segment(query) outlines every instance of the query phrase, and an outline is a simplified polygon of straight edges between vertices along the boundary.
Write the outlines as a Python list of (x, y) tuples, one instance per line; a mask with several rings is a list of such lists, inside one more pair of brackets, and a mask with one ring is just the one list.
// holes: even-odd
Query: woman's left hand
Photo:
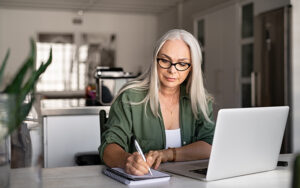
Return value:
[(167, 162), (169, 158), (169, 150), (156, 150), (154, 151), (149, 151), (146, 155), (146, 160), (149, 166), (155, 169), (157, 169), (162, 162)]

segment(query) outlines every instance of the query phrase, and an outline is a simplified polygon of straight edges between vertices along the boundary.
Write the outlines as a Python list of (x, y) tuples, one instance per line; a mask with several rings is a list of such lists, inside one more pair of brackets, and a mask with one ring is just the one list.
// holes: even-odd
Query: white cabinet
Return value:
[(93, 110), (96, 112), (91, 113), (91, 109), (82, 109), (86, 113), (81, 113), (77, 112), (72, 114), (72, 109), (67, 113), (61, 113), (64, 111), (56, 110), (48, 111), (44, 114), (43, 119), (43, 130), (44, 152), (44, 168), (60, 167), (71, 166), (77, 165), (75, 163), (74, 156), (79, 152), (90, 152), (92, 151), (97, 152), (100, 144), (100, 128), (99, 117), (98, 113), (100, 109)]
[[(239, 11), (239, 6), (236, 4), (230, 4), (230, 5), (219, 8), (204, 14), (200, 11), (199, 15), (195, 15), (194, 23), (196, 37), (204, 38), (205, 49), (204, 50), (205, 54), (204, 71), (205, 83), (208, 90), (214, 97), (217, 105), (216, 106), (215, 113), (221, 108), (225, 108), (240, 107), (240, 85), (239, 81), (240, 61), (239, 49), (240, 45), (239, 41), (240, 37), (240, 26), (238, 21)], [(201, 27), (204, 30), (201, 32)]]

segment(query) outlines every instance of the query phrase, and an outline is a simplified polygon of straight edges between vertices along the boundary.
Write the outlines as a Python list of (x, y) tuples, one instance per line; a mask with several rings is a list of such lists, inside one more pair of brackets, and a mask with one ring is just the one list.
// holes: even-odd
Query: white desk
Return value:
[[(209, 182), (205, 182), (172, 174), (171, 181), (157, 184), (152, 184), (140, 186), (134, 186), (137, 187), (150, 188), (154, 187), (171, 188), (183, 188), (181, 187), (190, 188), (231, 188), (235, 187), (240, 188), (287, 188), (291, 187), (292, 173), (292, 167), (293, 156), (289, 154), (280, 155), (280, 160), (284, 160), (289, 161), (289, 167), (277, 167), (276, 170), (233, 178)], [(86, 166), (82, 167), (71, 167), (49, 168), (43, 169), (43, 188), (58, 188), (62, 187), (75, 188), (103, 188), (107, 187), (111, 188), (116, 187), (128, 187), (102, 174), (101, 172), (104, 166)], [(24, 180), (27, 169), (13, 169), (11, 172), (11, 188), (24, 188), (28, 187)]]

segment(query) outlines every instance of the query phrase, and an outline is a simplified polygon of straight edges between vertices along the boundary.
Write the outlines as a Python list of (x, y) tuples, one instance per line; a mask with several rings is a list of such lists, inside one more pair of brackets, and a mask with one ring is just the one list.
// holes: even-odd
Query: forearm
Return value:
[(103, 155), (103, 160), (107, 166), (111, 167), (115, 167), (124, 168), (126, 163), (126, 160), (130, 154), (124, 151), (124, 149), (117, 144), (110, 144), (105, 147)]
[(195, 160), (206, 159), (210, 157), (211, 149), (211, 145), (203, 141), (198, 141), (179, 148), (176, 148), (176, 161), (184, 161)]

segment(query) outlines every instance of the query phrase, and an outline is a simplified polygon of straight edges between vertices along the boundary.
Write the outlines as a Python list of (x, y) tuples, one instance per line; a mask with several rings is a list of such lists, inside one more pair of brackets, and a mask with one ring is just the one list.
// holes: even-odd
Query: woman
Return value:
[[(161, 162), (172, 161), (180, 161), (195, 160), (209, 158), (210, 154), (214, 130), (212, 107), (212, 99), (206, 92), (204, 88), (201, 67), (202, 57), (200, 48), (196, 39), (187, 31), (175, 29), (168, 32), (158, 41), (154, 54), (154, 58), (149, 70), (137, 79), (127, 84), (119, 93), (111, 107), (108, 121), (105, 126), (106, 130), (102, 135), (101, 145), (99, 149), (101, 159), (107, 166), (124, 168), (127, 173), (138, 175), (143, 175), (148, 173), (148, 168), (151, 167), (157, 169)], [(146, 156), (146, 163), (136, 151), (133, 142), (133, 136), (135, 136)]]

